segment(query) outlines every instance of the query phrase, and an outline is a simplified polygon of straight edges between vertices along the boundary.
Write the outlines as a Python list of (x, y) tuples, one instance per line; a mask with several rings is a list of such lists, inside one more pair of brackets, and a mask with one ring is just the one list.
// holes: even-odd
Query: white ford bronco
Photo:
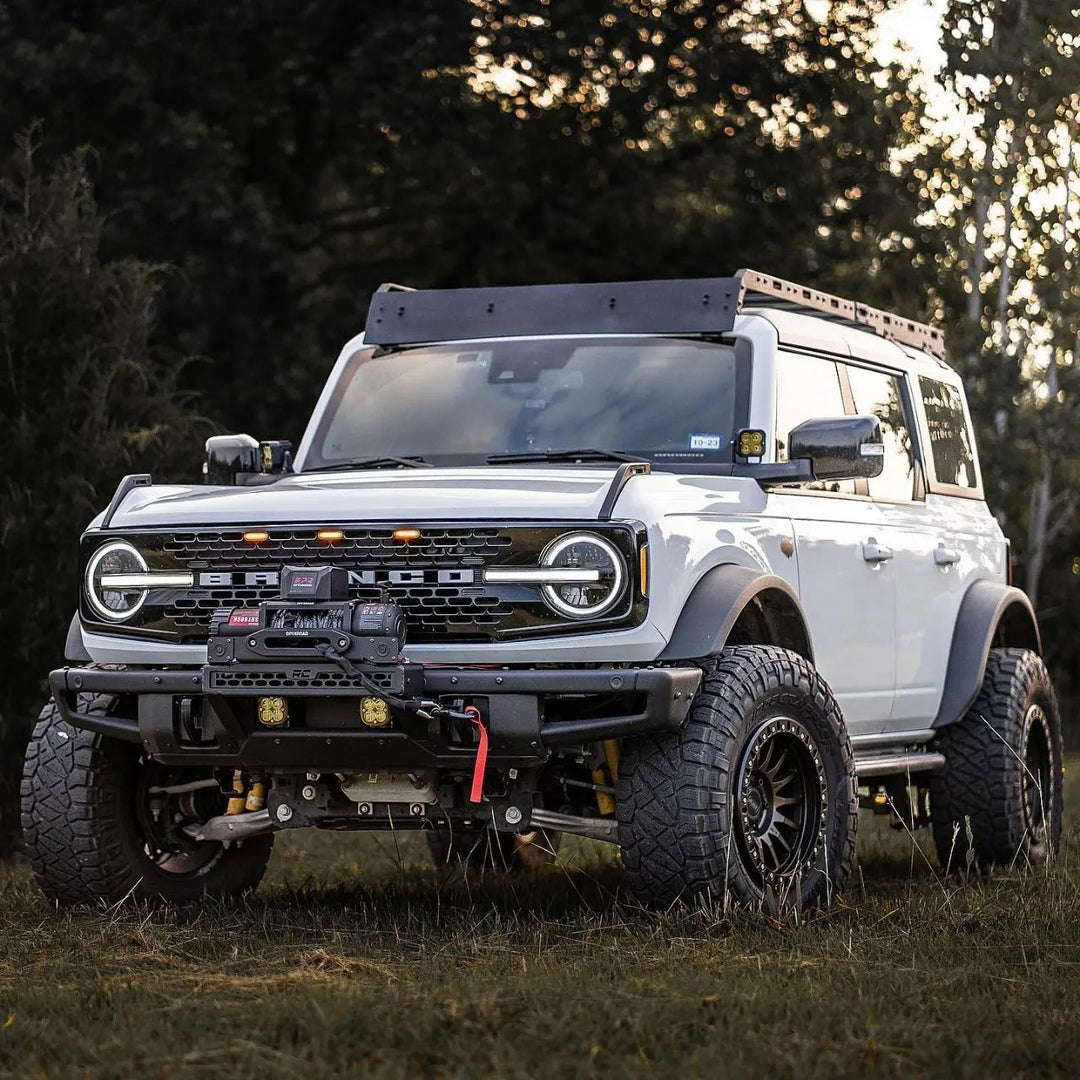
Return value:
[(59, 903), (236, 895), (260, 882), (276, 831), (296, 828), (425, 830), (436, 859), (513, 869), (550, 860), (562, 832), (617, 843), (632, 890), (650, 904), (711, 898), (748, 907), (824, 903), (842, 889), (853, 863), (859, 804), (890, 810), (910, 826), (931, 825), (943, 866), (1031, 865), (1052, 857), (1062, 825), (1060, 721), (1030, 601), (1009, 583), (1009, 547), (986, 504), (962, 383), (945, 362), (939, 332), (893, 315), (748, 270), (720, 279), (426, 291), (384, 285), (373, 299), (364, 333), (344, 346), (298, 448), (231, 435), (208, 441), (205, 486), (152, 485), (149, 475), (128, 476), (82, 537), (80, 597), (52, 694), (29, 743), (22, 791), (25, 843), (43, 891)]

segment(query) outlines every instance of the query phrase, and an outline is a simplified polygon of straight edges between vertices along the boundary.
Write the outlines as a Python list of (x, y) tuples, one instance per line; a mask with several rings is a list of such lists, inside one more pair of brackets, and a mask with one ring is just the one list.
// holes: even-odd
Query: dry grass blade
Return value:
[(1080, 838), (1077, 815), (1070, 809), (1061, 859), (1048, 873), (972, 879), (947, 889), (911, 827), (899, 834), (871, 814), (861, 824), (859, 881), (825, 913), (734, 913), (722, 888), (702, 910), (644, 911), (625, 891), (613, 849), (565, 837), (555, 866), (511, 878), (498, 870), (438, 872), (419, 833), (392, 837), (297, 832), (281, 837), (266, 885), (245, 903), (175, 911), (120, 907), (64, 913), (44, 904), (21, 864), (0, 869), (0, 1076), (289, 1078), (459, 1076), (741, 1076), (756, 1077), (1072, 1075), (1080, 1051), (1080, 868), (1071, 854)]

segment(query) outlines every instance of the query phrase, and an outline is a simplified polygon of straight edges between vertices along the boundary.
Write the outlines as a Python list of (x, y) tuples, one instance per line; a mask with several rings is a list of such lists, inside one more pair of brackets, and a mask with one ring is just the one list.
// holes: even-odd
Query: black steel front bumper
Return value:
[[(395, 710), (391, 727), (378, 729), (348, 726), (266, 729), (250, 722), (238, 706), (261, 695), (326, 699), (326, 691), (276, 685), (273, 676), (257, 688), (223, 690), (213, 682), (214, 666), (200, 669), (110, 669), (67, 667), (50, 672), (50, 689), (62, 715), (73, 726), (138, 744), (163, 763), (326, 771), (462, 766), (474, 756), (471, 747), (451, 744), (433, 721)], [(683, 723), (702, 677), (697, 667), (518, 669), (422, 668), (422, 696), (438, 701), (465, 699), (476, 705), (489, 732), (489, 763), (514, 765), (545, 762), (552, 748), (675, 728)], [(178, 718), (195, 701), (202, 713), (204, 738), (192, 741)], [(88, 711), (86, 695), (109, 695), (121, 699), (110, 715)]]

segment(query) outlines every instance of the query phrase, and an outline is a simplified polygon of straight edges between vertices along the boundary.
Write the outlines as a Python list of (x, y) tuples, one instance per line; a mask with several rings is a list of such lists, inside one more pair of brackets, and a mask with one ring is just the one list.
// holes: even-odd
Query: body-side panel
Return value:
[(890, 717), (894, 690), (895, 612), (895, 577), (890, 562), (866, 562), (864, 545), (884, 545), (881, 507), (865, 498), (775, 491), (769, 497), (769, 510), (792, 519), (798, 567), (799, 591), (814, 647), (816, 665), (836, 695), (852, 735), (880, 733)]
[(929, 494), (924, 503), (881, 505), (889, 544), (894, 548), (897, 580), (896, 619), (896, 694), (888, 731), (927, 727), (938, 712), (946, 677), (951, 642), (961, 602), (974, 580), (1005, 580), (1005, 547), (998, 524), (981, 501)]

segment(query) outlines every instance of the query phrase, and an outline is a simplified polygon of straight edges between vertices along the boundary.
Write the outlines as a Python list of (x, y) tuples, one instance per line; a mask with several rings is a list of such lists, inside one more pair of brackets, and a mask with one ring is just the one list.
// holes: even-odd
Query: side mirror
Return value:
[(271, 483), (292, 470), (291, 442), (277, 440), (260, 442), (245, 433), (210, 437), (205, 444), (206, 458), (203, 467), (203, 480), (205, 484), (222, 485), (255, 485)]
[(875, 477), (881, 474), (884, 464), (884, 446), (879, 418), (871, 415), (856, 415), (834, 418), (809, 420), (790, 431), (788, 443), (789, 460), (809, 459), (816, 480), (840, 480)]

